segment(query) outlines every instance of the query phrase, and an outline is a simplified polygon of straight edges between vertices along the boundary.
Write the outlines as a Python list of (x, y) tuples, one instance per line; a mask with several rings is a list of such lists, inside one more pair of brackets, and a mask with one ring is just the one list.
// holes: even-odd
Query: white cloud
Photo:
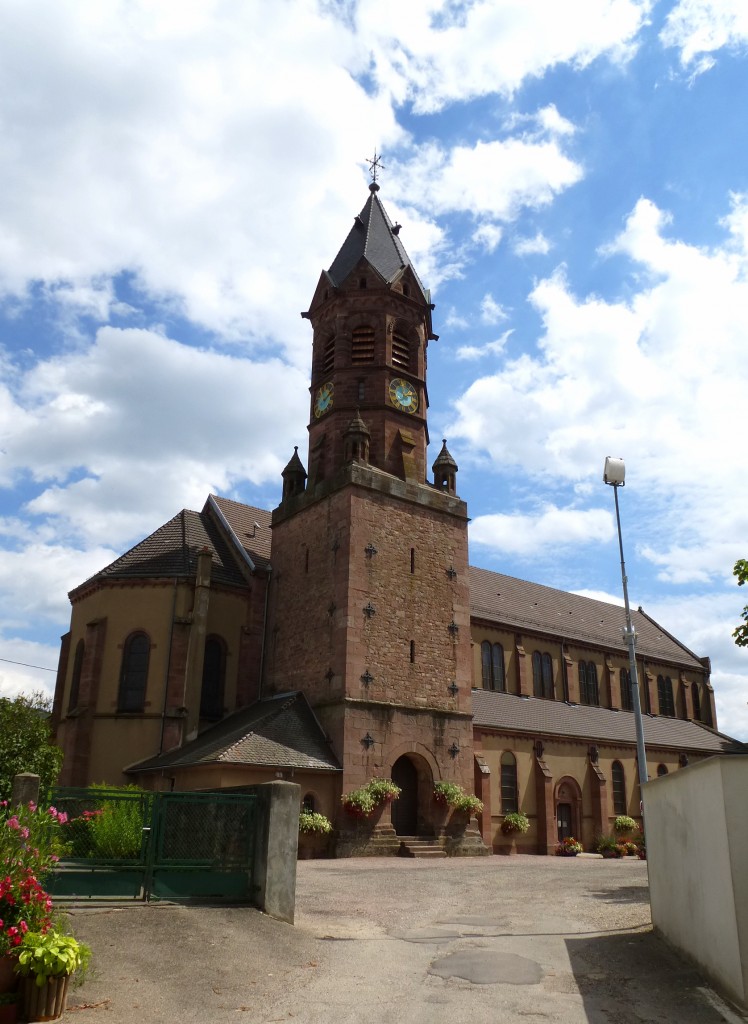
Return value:
[(0, 697), (14, 697), (21, 693), (28, 694), (41, 691), (51, 698), (53, 696), (57, 662), (59, 657), (59, 646), (53, 647), (49, 645), (12, 636), (0, 636), (2, 655), (0, 662)]
[(546, 255), (550, 250), (550, 243), (541, 232), (537, 232), (534, 237), (517, 238), (514, 242), (512, 248), (515, 253), (522, 256), (535, 254)]
[(748, 7), (743, 0), (679, 0), (668, 14), (660, 38), (664, 45), (679, 49), (682, 65), (700, 64), (700, 71), (708, 70), (716, 63), (711, 59), (704, 60), (702, 56), (726, 48), (734, 49), (748, 47)]
[(482, 247), (487, 252), (493, 252), (498, 246), (501, 240), (503, 232), (500, 226), (490, 223), (482, 223), (475, 231), (473, 235), (474, 241)]
[(6, 391), (5, 403), (0, 405), (0, 425), (7, 454), (1, 464), (7, 485), (30, 467), (39, 491), (26, 507), (33, 516), (58, 520), (58, 530), (89, 543), (117, 544), (153, 522), (154, 513), (169, 518), (181, 508), (201, 506), (209, 490), (227, 491), (238, 478), (260, 484), (277, 481), (307, 414), (306, 373), (289, 368), (276, 359), (255, 362), (186, 346), (149, 330), (101, 328), (91, 349), (49, 359), (18, 376), (15, 394)]
[(510, 329), (502, 334), (499, 339), (480, 345), (465, 345), (458, 348), (456, 354), (457, 359), (463, 361), (473, 361), (482, 358), (486, 355), (499, 355), (504, 351), (507, 341), (514, 331)]
[(359, 0), (356, 22), (361, 37), (370, 41), (376, 79), (400, 103), (412, 97), (416, 112), (434, 112), (449, 103), (495, 92), (510, 95), (525, 79), (538, 77), (557, 64), (568, 63), (581, 68), (604, 54), (614, 61), (624, 61), (635, 51), (638, 32), (646, 21), (651, 5), (650, 0), (576, 0), (572, 17), (567, 7), (552, 0), (477, 0), (456, 10), (439, 0), (410, 0), (406, 6), (399, 0)]
[[(438, 212), (466, 212), (480, 218), (486, 216), (500, 220), (513, 220), (523, 208), (535, 209), (548, 205), (557, 194), (579, 181), (583, 175), (582, 167), (563, 153), (556, 138), (528, 140), (521, 138), (477, 142), (471, 146), (459, 145), (448, 151), (433, 142), (420, 148), (410, 162), (392, 165), (396, 187), (404, 196), (423, 197), (425, 180), (431, 208)], [(481, 241), (490, 240), (491, 236), (483, 224), (482, 229)]]
[(481, 302), (481, 319), (483, 323), (493, 325), (507, 319), (507, 314), (502, 307), (489, 292), (483, 298)]
[(659, 566), (662, 578), (679, 582), (714, 579), (743, 554), (748, 526), (748, 478), (739, 471), (742, 457), (736, 418), (748, 389), (745, 313), (748, 303), (748, 251), (745, 247), (746, 202), (737, 196), (727, 223), (732, 235), (722, 247), (708, 250), (665, 237), (669, 219), (648, 200), (639, 201), (610, 251), (629, 258), (639, 271), (639, 289), (626, 301), (605, 301), (594, 296), (579, 300), (571, 293), (562, 270), (538, 283), (530, 298), (543, 319), (544, 331), (538, 353), (507, 361), (497, 373), (477, 379), (456, 403), (457, 419), (447, 430), (487, 453), (499, 473), (514, 465), (537, 477), (546, 477), (552, 465), (554, 481), (598, 479), (604, 454), (623, 455), (628, 464), (626, 500), (647, 508), (647, 541), (641, 553)]
[(497, 552), (510, 553), (523, 556), (539, 554), (550, 547), (567, 547), (606, 542), (614, 535), (613, 521), (610, 513), (600, 509), (581, 510), (569, 508), (564, 509), (550, 505), (545, 507), (536, 514), (494, 514), (479, 516), (472, 520), (470, 527), (470, 543), (488, 547)]

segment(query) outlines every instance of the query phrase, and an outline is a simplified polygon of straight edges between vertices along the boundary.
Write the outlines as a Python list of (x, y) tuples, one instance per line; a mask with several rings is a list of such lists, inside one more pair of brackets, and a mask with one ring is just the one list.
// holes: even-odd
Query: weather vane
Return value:
[(370, 165), (370, 171), (372, 182), (376, 184), (378, 170), (383, 170), (387, 168), (381, 162), (381, 154), (378, 155), (375, 148), (373, 160), (366, 158), (366, 162)]

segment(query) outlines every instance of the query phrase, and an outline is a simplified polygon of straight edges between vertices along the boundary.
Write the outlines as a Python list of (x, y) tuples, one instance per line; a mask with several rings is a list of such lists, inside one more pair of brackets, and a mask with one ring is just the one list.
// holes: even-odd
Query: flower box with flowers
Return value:
[(560, 841), (556, 847), (555, 852), (556, 856), (575, 857), (583, 851), (582, 844), (573, 837), (569, 836)]
[(375, 811), (382, 805), (398, 798), (401, 791), (400, 787), (390, 780), (373, 778), (366, 785), (341, 796), (341, 802), (346, 812), (353, 817), (365, 819), (371, 818)]

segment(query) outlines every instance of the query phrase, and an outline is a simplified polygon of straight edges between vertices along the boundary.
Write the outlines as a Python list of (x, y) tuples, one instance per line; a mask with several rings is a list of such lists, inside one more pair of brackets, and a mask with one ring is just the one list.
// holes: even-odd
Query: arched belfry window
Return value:
[(488, 641), (482, 641), (481, 648), (482, 680), (484, 689), (504, 692), (505, 688), (504, 657), (503, 646), (499, 643), (492, 643)]
[(375, 333), (374, 329), (368, 326), (361, 326), (354, 329), (351, 336), (351, 364), (355, 366), (373, 362), (374, 358), (375, 342)]
[(68, 706), (68, 710), (71, 711), (78, 707), (79, 700), (79, 694), (85, 647), (84, 641), (81, 638), (76, 646)]
[(144, 711), (147, 683), (150, 647), (150, 640), (146, 632), (138, 631), (129, 635), (124, 643), (120, 675), (117, 710), (121, 712), (137, 713)]
[(331, 335), (325, 340), (322, 357), (322, 370), (323, 376), (327, 377), (332, 374), (335, 366), (335, 336)]
[(616, 815), (623, 815), (627, 813), (626, 793), (625, 782), (625, 776), (623, 767), (619, 761), (614, 761), (612, 765), (613, 808)]
[(599, 693), (596, 666), (593, 662), (580, 661), (578, 666), (580, 693), (580, 702), (584, 704), (597, 706), (599, 703)]
[(392, 340), (392, 365), (397, 368), (408, 371), (411, 367), (411, 345), (407, 338), (403, 333), (396, 328), (393, 333)]
[(219, 636), (211, 635), (206, 638), (204, 653), (202, 681), (200, 703), (200, 718), (215, 722), (222, 717), (224, 712), (225, 646), (223, 641)]

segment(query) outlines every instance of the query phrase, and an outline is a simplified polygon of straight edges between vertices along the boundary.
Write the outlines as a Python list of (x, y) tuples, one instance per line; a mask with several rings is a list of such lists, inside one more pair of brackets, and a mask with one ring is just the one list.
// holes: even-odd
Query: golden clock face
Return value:
[(416, 391), (412, 384), (406, 380), (402, 379), (394, 379), (390, 382), (389, 389), (389, 394), (391, 402), (399, 410), (410, 414), (415, 413), (418, 408), (418, 396)]
[(332, 382), (328, 382), (319, 388), (315, 397), (314, 406), (314, 414), (316, 418), (319, 418), (331, 409), (333, 405), (334, 393), (334, 386)]

